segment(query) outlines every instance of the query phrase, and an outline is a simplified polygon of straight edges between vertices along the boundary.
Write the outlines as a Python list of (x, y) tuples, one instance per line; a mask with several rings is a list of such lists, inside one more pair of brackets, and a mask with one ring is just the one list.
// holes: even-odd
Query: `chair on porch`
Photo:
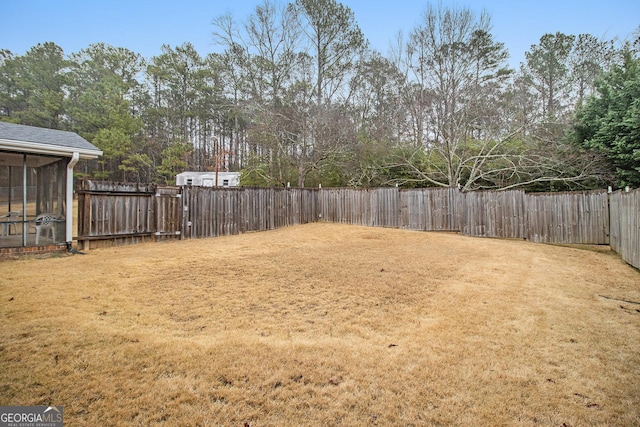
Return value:
[(55, 228), (58, 221), (58, 217), (51, 213), (42, 213), (36, 217), (35, 221), (35, 225), (29, 226), (36, 229), (36, 237), (35, 242), (36, 246), (39, 245), (39, 241), (42, 231), (50, 232), (51, 238), (55, 244)]
[(2, 219), (2, 236), (9, 236), (11, 227), (12, 225), (14, 229), (14, 234), (17, 234), (17, 227), (16, 223), (19, 219), (20, 213), (19, 211), (9, 211), (6, 215), (0, 216), (0, 219)]

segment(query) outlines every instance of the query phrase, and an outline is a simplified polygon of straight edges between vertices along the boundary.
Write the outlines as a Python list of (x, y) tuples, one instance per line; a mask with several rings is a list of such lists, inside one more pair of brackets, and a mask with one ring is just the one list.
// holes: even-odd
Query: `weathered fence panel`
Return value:
[(183, 222), (182, 213), (183, 209), (182, 202), (182, 197), (180, 189), (176, 187), (157, 187), (152, 206), (155, 208), (155, 214), (153, 227), (155, 231), (156, 240), (162, 240), (179, 238), (182, 232)]
[(426, 188), (422, 189), (409, 189), (400, 191), (401, 215), (401, 227), (407, 229), (425, 231), (460, 231), (462, 228), (463, 199), (464, 195), (454, 188)]
[(484, 237), (513, 238), (525, 238), (525, 193), (519, 190), (497, 192), (493, 191), (484, 191), (465, 193), (464, 200), (462, 233), (469, 236)]
[(400, 228), (400, 193), (398, 188), (381, 188), (368, 192), (371, 196), (372, 225), (375, 226)]
[(526, 238), (534, 242), (545, 243), (586, 244), (609, 244), (609, 217), (608, 194), (604, 191), (590, 191), (588, 192), (532, 193), (527, 195), (526, 200), (527, 233)]
[(157, 188), (153, 185), (129, 183), (120, 183), (83, 181), (78, 191), (79, 208), (78, 213), (78, 234), (76, 238), (83, 249), (141, 242), (145, 241), (172, 238), (179, 238), (182, 226), (181, 213), (181, 205), (178, 200), (180, 192), (170, 188)]
[(323, 221), (369, 226), (394, 227), (428, 231), (459, 231), (462, 225), (464, 197), (457, 189), (449, 188), (404, 189), (392, 188), (363, 189), (330, 188), (321, 190), (318, 197), (320, 216)]
[(318, 214), (317, 207), (317, 189), (265, 188), (224, 188), (192, 187), (183, 187), (184, 210), (186, 214), (186, 223), (185, 236), (193, 238), (212, 237), (238, 234), (251, 231), (264, 231), (292, 225), (302, 224), (317, 221)]
[(372, 191), (376, 190), (362, 189), (362, 190), (342, 188), (330, 188), (319, 191), (319, 211), (320, 219), (328, 222), (372, 226), (374, 225), (374, 218), (378, 208), (372, 209)]
[(635, 267), (640, 269), (640, 188), (630, 192), (622, 192), (620, 191), (610, 194), (610, 244), (612, 249), (616, 252), (620, 254), (625, 261)]
[(189, 229), (188, 234), (189, 238), (212, 237), (224, 235), (223, 230), (228, 223), (233, 223), (232, 218), (236, 218), (239, 223), (239, 208), (226, 213), (224, 202), (231, 195), (225, 190), (212, 192), (210, 188), (200, 187), (184, 187), (183, 194), (184, 211)]

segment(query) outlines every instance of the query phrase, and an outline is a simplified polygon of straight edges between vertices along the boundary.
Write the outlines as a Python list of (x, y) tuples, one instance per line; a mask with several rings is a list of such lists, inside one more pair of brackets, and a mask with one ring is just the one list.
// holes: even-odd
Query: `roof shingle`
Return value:
[(73, 149), (86, 150), (100, 152), (98, 148), (75, 133), (71, 132), (10, 123), (0, 122), (0, 139), (23, 142), (42, 144)]

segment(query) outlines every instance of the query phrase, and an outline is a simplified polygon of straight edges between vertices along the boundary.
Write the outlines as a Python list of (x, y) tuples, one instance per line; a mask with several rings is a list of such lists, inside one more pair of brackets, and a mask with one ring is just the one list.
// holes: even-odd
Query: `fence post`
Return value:
[(189, 207), (190, 201), (190, 192), (187, 186), (181, 186), (181, 193), (182, 224), (181, 235), (180, 239), (186, 239), (191, 238), (192, 230), (192, 223), (190, 217)]
[[(86, 180), (81, 184), (81, 188), (78, 192), (78, 225), (77, 236), (87, 236), (91, 235), (91, 196), (86, 187)], [(90, 242), (87, 240), (79, 240), (78, 245), (80, 250), (90, 250)]]

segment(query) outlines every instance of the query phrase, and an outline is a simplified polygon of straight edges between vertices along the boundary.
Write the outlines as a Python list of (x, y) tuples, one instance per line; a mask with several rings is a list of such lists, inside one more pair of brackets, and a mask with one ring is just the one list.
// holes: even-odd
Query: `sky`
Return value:
[[(123, 47), (149, 58), (160, 54), (162, 45), (167, 44), (174, 47), (190, 41), (201, 56), (220, 51), (220, 47), (213, 44), (212, 34), (212, 19), (229, 12), (239, 21), (244, 21), (263, 0), (127, 0), (0, 0), (0, 49), (7, 49), (16, 55), (22, 55), (37, 43), (53, 42), (63, 48), (66, 55), (77, 52), (93, 43), (102, 42), (118, 47)], [(511, 55), (510, 64), (515, 67), (524, 59), (524, 53), (546, 33), (587, 34), (606, 39), (628, 39), (640, 25), (640, 1), (636, 0), (460, 0), (454, 2), (439, 0), (443, 6), (466, 7), (478, 13), (485, 10), (490, 14), (495, 41), (504, 43)], [(357, 22), (372, 47), (384, 54), (388, 53), (390, 44), (400, 30), (406, 35), (418, 24), (429, 2), (424, 0), (337, 0), (353, 11)], [(437, 7), (438, 0), (430, 2)]]

